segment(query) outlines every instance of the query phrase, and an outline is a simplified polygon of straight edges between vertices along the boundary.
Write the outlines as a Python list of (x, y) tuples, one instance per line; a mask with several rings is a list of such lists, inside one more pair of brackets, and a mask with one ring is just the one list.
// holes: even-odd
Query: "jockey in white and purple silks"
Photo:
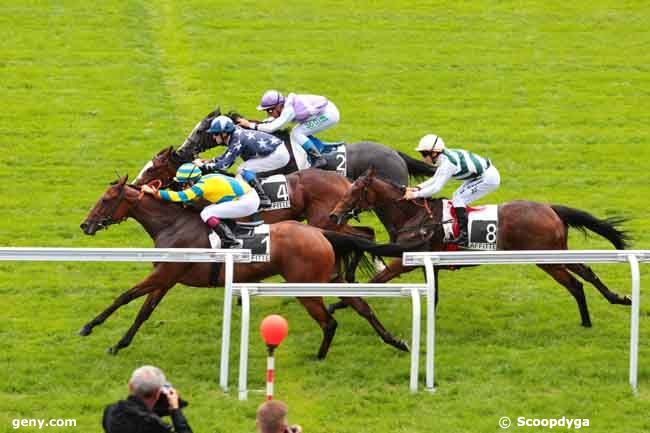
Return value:
[[(290, 136), (292, 145), (300, 145), (313, 160), (312, 166), (317, 167), (327, 164), (321, 153), (323, 143), (313, 135), (339, 123), (340, 116), (337, 107), (324, 96), (289, 93), (286, 98), (276, 90), (269, 90), (264, 93), (257, 109), (261, 111), (266, 111), (274, 120), (262, 123), (254, 123), (244, 119), (239, 120), (239, 125), (252, 129), (270, 133), (274, 132), (291, 122), (295, 122), (296, 126), (292, 130)], [(294, 155), (299, 168), (303, 168), (299, 160), (298, 155)]]
[(264, 208), (271, 206), (271, 201), (264, 191), (261, 184), (257, 178), (257, 173), (276, 170), (288, 164), (291, 156), (281, 140), (274, 136), (260, 131), (250, 131), (235, 125), (228, 116), (219, 116), (212, 120), (210, 128), (206, 132), (211, 135), (216, 144), (229, 147), (223, 154), (209, 161), (195, 160), (195, 164), (201, 167), (201, 171), (205, 174), (220, 170), (225, 170), (233, 165), (237, 157), (241, 157), (244, 161), (238, 168), (237, 173), (254, 188), (260, 199), (260, 207)]

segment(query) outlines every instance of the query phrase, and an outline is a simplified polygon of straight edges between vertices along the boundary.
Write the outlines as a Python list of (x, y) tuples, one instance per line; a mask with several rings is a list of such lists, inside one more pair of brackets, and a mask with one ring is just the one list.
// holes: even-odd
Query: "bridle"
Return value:
[[(119, 224), (128, 219), (128, 214), (118, 220), (114, 220), (113, 217), (114, 214), (122, 203), (126, 196), (126, 188), (129, 187), (138, 188), (132, 185), (123, 184), (120, 193), (116, 201), (111, 208), (110, 212), (107, 212), (107, 215), (100, 219), (98, 223), (99, 227), (106, 227), (115, 224)], [(158, 179), (154, 179), (146, 185), (153, 187), (154, 189), (158, 189), (162, 186), (162, 182)], [(133, 210), (137, 209), (145, 194), (141, 188), (137, 199), (134, 206), (133, 205)]]

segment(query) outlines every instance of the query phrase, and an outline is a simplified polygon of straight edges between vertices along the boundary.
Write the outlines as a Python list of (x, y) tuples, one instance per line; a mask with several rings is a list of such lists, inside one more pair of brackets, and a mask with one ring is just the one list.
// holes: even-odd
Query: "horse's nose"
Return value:
[(86, 232), (86, 231), (89, 226), (90, 225), (86, 222), (84, 222), (80, 224), (80, 229), (85, 232)]

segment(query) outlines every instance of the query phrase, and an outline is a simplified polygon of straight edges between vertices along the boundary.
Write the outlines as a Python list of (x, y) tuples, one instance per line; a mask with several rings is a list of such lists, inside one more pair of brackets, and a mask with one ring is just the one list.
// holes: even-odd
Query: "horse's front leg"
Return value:
[(135, 299), (150, 293), (157, 289), (164, 288), (171, 288), (178, 280), (179, 276), (183, 274), (191, 264), (189, 263), (161, 263), (156, 266), (153, 272), (142, 281), (116, 298), (114, 302), (105, 310), (85, 325), (78, 333), (82, 336), (86, 336), (90, 334), (95, 326), (101, 324), (113, 313), (120, 307), (127, 304)]
[(404, 273), (409, 272), (417, 268), (414, 267), (407, 267), (403, 265), (401, 257), (397, 259), (395, 259), (388, 264), (385, 269), (374, 276), (370, 281), (370, 283), (384, 283), (391, 280)]
[(111, 347), (107, 351), (109, 354), (116, 355), (120, 349), (124, 348), (129, 346), (133, 338), (141, 326), (150, 316), (167, 292), (168, 292), (169, 288), (158, 289), (148, 295), (131, 327), (129, 329), (116, 345)]

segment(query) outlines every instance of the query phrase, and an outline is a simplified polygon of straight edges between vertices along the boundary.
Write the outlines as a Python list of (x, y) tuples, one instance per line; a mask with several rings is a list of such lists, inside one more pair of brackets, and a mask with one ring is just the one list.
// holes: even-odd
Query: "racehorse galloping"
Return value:
[[(374, 229), (367, 227), (356, 227), (345, 224), (340, 226), (332, 222), (329, 217), (329, 212), (346, 192), (351, 184), (347, 179), (333, 172), (314, 169), (308, 169), (287, 175), (288, 191), (291, 208), (270, 210), (259, 213), (264, 222), (269, 224), (282, 221), (293, 220), (299, 221), (306, 220), (308, 224), (317, 227), (368, 238), (374, 240)], [(171, 183), (180, 163), (171, 147), (159, 152), (139, 175), (132, 184), (139, 186), (158, 180), (164, 185)]]
[[(432, 177), (436, 169), (425, 163), (382, 144), (369, 141), (345, 144), (347, 160), (347, 171), (346, 175), (350, 180), (354, 180), (360, 176), (371, 166), (376, 167), (377, 173), (383, 177), (399, 184), (409, 184), (409, 176), (415, 176)], [(181, 146), (174, 153), (174, 158), (179, 165), (186, 162), (190, 162), (196, 158), (198, 154), (216, 146), (210, 134), (206, 133), (212, 119), (221, 114), (218, 108), (198, 123)], [(275, 135), (283, 141), (292, 157), (292, 161), (282, 171), (275, 173), (257, 173), (260, 178), (275, 174), (286, 174), (297, 171), (288, 132), (279, 130)], [(228, 113), (236, 124), (240, 115), (236, 113)]]
[[(365, 239), (324, 230), (291, 221), (270, 225), (271, 258), (269, 262), (234, 265), (234, 279), (239, 282), (258, 282), (267, 277), (279, 274), (288, 282), (325, 283), (330, 281), (332, 273), (336, 271), (336, 263), (350, 254), (357, 254), (368, 251), (374, 254), (400, 255), (405, 249), (394, 245), (378, 246)], [(171, 203), (162, 202), (142, 193), (137, 187), (126, 184), (126, 176), (113, 185), (104, 193), (81, 226), (85, 234), (94, 235), (98, 230), (132, 217), (139, 222), (153, 239), (157, 248), (209, 248), (208, 229), (196, 212)], [(207, 287), (224, 284), (224, 268), (220, 268), (216, 282), (212, 281), (213, 264), (208, 263), (156, 263), (152, 273), (140, 283), (123, 293), (105, 310), (81, 329), (80, 334), (84, 336), (89, 335), (94, 327), (102, 323), (118, 308), (141, 296), (148, 295), (133, 324), (122, 338), (109, 352), (115, 354), (121, 349), (128, 346), (140, 327), (148, 318), (167, 292), (177, 283), (198, 287)], [(319, 359), (325, 357), (335, 333), (337, 323), (325, 307), (321, 297), (306, 297), (299, 300), (323, 331), (323, 339), (318, 354)], [(408, 350), (406, 343), (393, 337), (383, 327), (367, 304), (361, 298), (352, 298), (351, 304), (375, 329), (385, 342), (401, 350)]]
[[(499, 250), (566, 250), (569, 226), (584, 231), (589, 230), (607, 239), (618, 249), (624, 249), (629, 239), (618, 227), (624, 220), (620, 218), (599, 219), (583, 211), (562, 206), (519, 200), (498, 205), (498, 216), (499, 224), (496, 245)], [(331, 213), (331, 218), (338, 223), (343, 222), (351, 212), (380, 208), (398, 230), (394, 234), (398, 242), (416, 239), (430, 238), (429, 247), (430, 251), (444, 251), (442, 220), (442, 199), (432, 199), (427, 203), (402, 200), (403, 187), (382, 179), (372, 170), (357, 180)], [(576, 274), (596, 287), (611, 304), (631, 305), (631, 301), (627, 296), (623, 297), (609, 290), (588, 265), (580, 264), (538, 264), (539, 267), (568, 289), (577, 302), (583, 326), (590, 327), (591, 323), (582, 283), (571, 274)], [(385, 282), (414, 268), (405, 268), (399, 259), (390, 263), (385, 270), (374, 277), (372, 282)]]

